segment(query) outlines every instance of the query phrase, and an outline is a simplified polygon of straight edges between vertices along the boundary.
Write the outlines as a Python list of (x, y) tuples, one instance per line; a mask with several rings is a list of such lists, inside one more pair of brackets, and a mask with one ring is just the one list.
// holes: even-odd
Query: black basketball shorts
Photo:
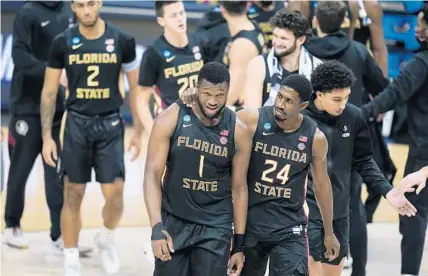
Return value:
[(232, 232), (225, 229), (219, 229), (203, 225), (186, 222), (164, 212), (162, 216), (162, 219), (166, 229), (173, 239), (174, 253), (171, 254), (171, 260), (163, 262), (155, 257), (155, 267), (154, 276), (186, 276), (190, 275), (195, 276), (223, 276), (227, 275), (227, 266), (229, 261)]
[(275, 241), (258, 241), (256, 237), (247, 236), (246, 249), (244, 250), (245, 260), (244, 267), (241, 276), (264, 276), (267, 268), (268, 258), (269, 260), (269, 276), (305, 276), (309, 275), (308, 264), (308, 242), (306, 232), (306, 228), (304, 225), (287, 229), (281, 240)]
[(324, 253), (326, 252), (326, 248), (324, 244), (324, 231), (323, 224), (322, 220), (309, 220), (308, 229), (309, 247), (310, 255), (315, 261), (333, 265), (339, 265), (344, 257), (348, 256), (349, 246), (349, 218), (347, 217), (333, 220), (333, 229), (334, 233), (340, 244), (340, 249), (339, 256), (331, 262), (325, 258)]
[(93, 167), (95, 171), (96, 181), (102, 183), (113, 183), (117, 177), (124, 179), (125, 175), (124, 160), (124, 122), (118, 111), (112, 112), (95, 116), (87, 116), (73, 111), (69, 111), (64, 114), (61, 129), (61, 133), (60, 138), (62, 147), (62, 151), (60, 155), (60, 165), (63, 174), (67, 176), (72, 183), (86, 183), (91, 181), (91, 170)]

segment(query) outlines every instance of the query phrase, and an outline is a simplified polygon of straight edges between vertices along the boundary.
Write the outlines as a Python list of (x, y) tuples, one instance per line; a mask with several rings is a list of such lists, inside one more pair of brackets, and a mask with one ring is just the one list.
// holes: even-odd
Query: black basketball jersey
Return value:
[(178, 100), (180, 95), (189, 87), (196, 87), (198, 82), (198, 74), (204, 63), (202, 51), (203, 46), (201, 41), (195, 37), (189, 35), (189, 42), (187, 46), (182, 48), (175, 47), (168, 42), (162, 34), (158, 39), (157, 38), (149, 48), (144, 52), (141, 62), (139, 77), (139, 84), (142, 86), (156, 86), (157, 90), (160, 94), (162, 102), (162, 109), (166, 108)]
[(279, 237), (290, 228), (306, 224), (307, 220), (303, 207), (306, 196), (307, 177), (312, 157), (312, 148), (313, 140), (317, 127), (315, 122), (307, 116), (305, 116), (299, 129), (290, 133), (286, 133), (276, 124), (273, 107), (261, 107), (259, 111), (258, 125), (254, 136), (252, 150), (247, 179), (249, 194), (249, 204), (246, 233), (251, 236), (255, 236), (263, 240), (274, 240)]
[(252, 3), (248, 11), (248, 17), (253, 20), (257, 22), (259, 27), (262, 31), (264, 34), (265, 41), (267, 46), (268, 51), (272, 48), (272, 26), (270, 22), (270, 20), (281, 8), (285, 8), (283, 2), (279, 1), (275, 1), (274, 3), (275, 7), (274, 9), (270, 11), (266, 11), (262, 9), (257, 5), (254, 3)]
[[(262, 106), (268, 100), (270, 91), (271, 91), (271, 86), (272, 80), (271, 73), (269, 69), (267, 58), (268, 58), (268, 53), (264, 54), (263, 55), (264, 62), (265, 68), (265, 76), (263, 84), (262, 101)], [(277, 74), (272, 77), (277, 78), (279, 78), (273, 82), (277, 83), (281, 83), (283, 79), (290, 75), (294, 74), (298, 74), (298, 70), (293, 72), (290, 72), (284, 69), (282, 71), (282, 76), (281, 76)]]
[(51, 52), (49, 57), (48, 66), (54, 68), (65, 68), (68, 80), (69, 95), (66, 101), (66, 108), (77, 112), (91, 116), (112, 111), (119, 109), (123, 102), (124, 97), (119, 88), (119, 77), (123, 64), (134, 62), (136, 57), (135, 41), (132, 36), (111, 25), (106, 23), (104, 33), (101, 37), (91, 40), (86, 39), (79, 31), (77, 26), (69, 29), (56, 37), (53, 43)]
[(246, 30), (243, 30), (239, 32), (234, 36), (232, 37), (225, 47), (223, 54), (223, 63), (227, 66), (229, 66), (229, 51), (233, 41), (239, 38), (244, 38), (249, 40), (257, 47), (259, 55), (267, 52), (267, 48), (263, 33), (256, 23), (252, 21), (254, 25), (255, 29), (250, 31)]
[(170, 147), (163, 184), (163, 197), (162, 210), (176, 217), (193, 223), (231, 230), (232, 224), (232, 213), (231, 182), (232, 159), (235, 152), (234, 132), (235, 128), (236, 114), (226, 107), (219, 125), (210, 127), (204, 126), (192, 110), (179, 101), (180, 107), (176, 128), (170, 142)]

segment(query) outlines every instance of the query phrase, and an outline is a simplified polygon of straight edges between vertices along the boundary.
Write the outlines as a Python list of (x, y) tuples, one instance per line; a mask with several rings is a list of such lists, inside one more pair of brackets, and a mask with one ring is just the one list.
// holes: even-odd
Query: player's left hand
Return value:
[(326, 248), (325, 257), (326, 258), (330, 261), (332, 261), (338, 257), (339, 256), (340, 248), (340, 244), (335, 235), (333, 234), (331, 235), (325, 235), (324, 239), (324, 243)]
[(392, 190), (387, 193), (386, 198), (391, 205), (400, 215), (405, 216), (412, 217), (410, 216), (415, 216), (417, 209), (405, 198), (404, 193), (397, 188), (393, 188)]
[(229, 272), (228, 272), (230, 276), (239, 276), (243, 268), (244, 264), (244, 260), (245, 258), (243, 252), (238, 252), (231, 256), (228, 268)]
[(133, 134), (131, 137), (128, 148), (128, 151), (133, 151), (133, 157), (131, 158), (131, 162), (132, 161), (136, 160), (139, 156), (141, 151), (142, 146), (142, 142), (141, 139), (142, 135), (140, 132), (136, 131), (135, 130)]
[(191, 107), (196, 104), (197, 98), (197, 88), (191, 87), (187, 89), (181, 94), (180, 98), (183, 102), (185, 104), (189, 107)]
[(418, 194), (425, 188), (427, 179), (426, 175), (421, 171), (417, 171), (408, 175), (404, 178), (402, 180), (399, 185), (399, 188), (401, 192), (412, 192), (415, 190), (414, 186), (418, 186), (416, 190), (416, 194)]

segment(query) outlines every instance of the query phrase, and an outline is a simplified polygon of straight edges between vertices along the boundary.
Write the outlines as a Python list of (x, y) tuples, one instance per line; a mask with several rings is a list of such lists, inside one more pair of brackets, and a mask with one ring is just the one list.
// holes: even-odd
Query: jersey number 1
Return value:
[[(265, 161), (265, 165), (269, 165), (271, 166), (263, 171), (261, 180), (269, 183), (273, 183), (273, 178), (268, 177), (268, 173), (269, 174), (277, 170), (278, 162), (273, 160), (272, 160), (269, 159)], [(277, 173), (276, 178), (280, 180), (281, 180), (281, 184), (283, 185), (287, 182), (290, 169), (290, 164), (287, 164)]]
[(88, 70), (89, 75), (87, 79), (87, 86), (90, 87), (99, 86), (99, 81), (94, 80), (99, 74), (99, 66), (97, 65), (92, 65), (87, 67), (87, 72)]
[(199, 177), (202, 178), (203, 176), (204, 159), (205, 157), (204, 155), (200, 155), (200, 159), (199, 170)]

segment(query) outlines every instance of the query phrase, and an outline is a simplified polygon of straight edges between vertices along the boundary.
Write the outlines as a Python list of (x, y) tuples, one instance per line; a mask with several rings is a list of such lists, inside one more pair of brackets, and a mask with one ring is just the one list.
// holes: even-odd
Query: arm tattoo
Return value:
[(56, 107), (57, 92), (43, 92), (42, 95), (40, 110), (41, 117), (42, 131), (42, 137), (49, 136), (51, 135), (52, 131), (52, 123)]

